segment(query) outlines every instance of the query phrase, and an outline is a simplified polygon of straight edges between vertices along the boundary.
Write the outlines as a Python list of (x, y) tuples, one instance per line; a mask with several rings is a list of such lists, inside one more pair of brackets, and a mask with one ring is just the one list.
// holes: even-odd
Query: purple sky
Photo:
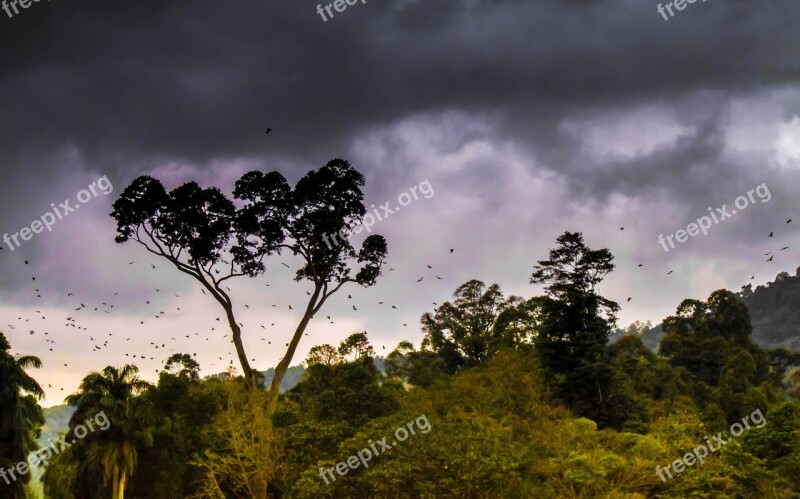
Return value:
[[(59, 404), (88, 371), (135, 360), (150, 381), (172, 352), (196, 353), (205, 374), (223, 371), (233, 357), (220, 309), (193, 281), (132, 243), (117, 245), (110, 206), (131, 179), (149, 173), (171, 188), (191, 180), (230, 192), (235, 179), (248, 170), (278, 170), (292, 182), (336, 156), (347, 159), (366, 176), (366, 205), (390, 202), (427, 179), (436, 194), (416, 200), (373, 228), (389, 240), (388, 269), (373, 288), (347, 287), (331, 299), (312, 324), (293, 362), (302, 362), (309, 348), (365, 329), (379, 354), (386, 354), (403, 338), (420, 343), (419, 316), (450, 298), (457, 286), (472, 278), (499, 284), (505, 293), (530, 297), (542, 290), (528, 283), (532, 269), (565, 230), (583, 232), (590, 248), (609, 247), (618, 265), (599, 290), (622, 305), (620, 326), (648, 318), (658, 323), (686, 297), (705, 298), (715, 289), (772, 280), (779, 271), (795, 272), (800, 246), (800, 63), (798, 59), (800, 8), (794, 0), (754, 3), (738, 0), (695, 3), (667, 22), (655, 11), (657, 2), (572, 0), (407, 0), (367, 1), (323, 23), (313, 2), (159, 2), (148, 0), (123, 5), (82, 2), (39, 2), (10, 19), (0, 10), (0, 233), (15, 233), (49, 210), (105, 175), (114, 187), (15, 249), (0, 252), (0, 326), (16, 352), (41, 356), (45, 367), (32, 373), (48, 391), (45, 405)], [(264, 277), (231, 283), (252, 365), (263, 370), (277, 363), (300, 316), (307, 286), (292, 281), (291, 257), (275, 257)], [(726, 203), (729, 213), (737, 197), (763, 184), (770, 190), (770, 202), (757, 201), (666, 253), (656, 239), (679, 230)]]

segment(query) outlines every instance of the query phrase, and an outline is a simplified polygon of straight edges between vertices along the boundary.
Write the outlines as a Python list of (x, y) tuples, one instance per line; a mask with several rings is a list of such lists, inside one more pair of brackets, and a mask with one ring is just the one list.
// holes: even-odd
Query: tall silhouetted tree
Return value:
[[(234, 197), (244, 202), (240, 210), (216, 188), (202, 189), (192, 181), (167, 193), (159, 181), (147, 176), (139, 177), (128, 186), (115, 203), (112, 215), (117, 221), (118, 243), (134, 239), (152, 253), (167, 259), (179, 270), (195, 278), (224, 309), (244, 375), (253, 390), (257, 385), (256, 374), (250, 366), (241, 340), (241, 329), (235, 318), (232, 300), (222, 284), (226, 280), (240, 276), (256, 276), (265, 272), (264, 258), (287, 249), (303, 259), (303, 264), (296, 272), (295, 281), (308, 280), (313, 284), (313, 290), (284, 355), (276, 368), (267, 409), (270, 414), (274, 412), (281, 383), (309, 321), (332, 295), (348, 282), (369, 286), (375, 283), (387, 251), (384, 237), (372, 234), (365, 239), (357, 252), (345, 236), (339, 244), (330, 245), (329, 237), (356, 228), (365, 214), (362, 190), (365, 178), (346, 161), (337, 158), (305, 175), (292, 190), (281, 173), (248, 172), (235, 183)], [(361, 264), (354, 275), (349, 263)], [(224, 273), (220, 270), (221, 264), (228, 266)]]
[(545, 370), (556, 389), (556, 395), (579, 414), (598, 419), (609, 396), (612, 374), (607, 357), (607, 341), (615, 326), (618, 304), (597, 294), (595, 289), (605, 276), (614, 269), (613, 256), (608, 249), (592, 250), (586, 246), (580, 233), (566, 232), (557, 238), (558, 247), (549, 252), (550, 260), (538, 261), (531, 278), (531, 284), (546, 284), (546, 296), (535, 299), (538, 303), (538, 320), (535, 346)]

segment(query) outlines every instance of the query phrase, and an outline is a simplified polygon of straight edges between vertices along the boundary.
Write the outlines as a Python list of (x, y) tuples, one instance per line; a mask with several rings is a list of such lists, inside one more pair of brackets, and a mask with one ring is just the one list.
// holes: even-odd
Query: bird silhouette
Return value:
[(772, 238), (770, 237), (773, 237), (774, 232), (770, 232), (768, 236), (768, 237)]
[(767, 261), (768, 262), (773, 260), (774, 256), (775, 255), (771, 256), (770, 257)]

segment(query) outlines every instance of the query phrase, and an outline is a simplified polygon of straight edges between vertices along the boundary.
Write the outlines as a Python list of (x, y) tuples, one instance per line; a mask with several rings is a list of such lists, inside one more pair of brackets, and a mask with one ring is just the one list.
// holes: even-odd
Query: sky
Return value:
[[(0, 14), (0, 233), (14, 234), (66, 200), (80, 207), (16, 247), (0, 250), (0, 326), (16, 353), (39, 355), (45, 366), (31, 373), (46, 388), (45, 406), (60, 404), (87, 372), (134, 361), (149, 381), (171, 353), (194, 353), (205, 374), (220, 372), (234, 359), (221, 308), (193, 281), (134, 243), (116, 244), (111, 205), (133, 178), (150, 174), (170, 189), (192, 180), (230, 195), (235, 181), (248, 170), (279, 171), (292, 183), (335, 157), (346, 159), (365, 176), (365, 204), (398, 206), (397, 197), (428, 181), (433, 195), (420, 197), (372, 227), (389, 242), (388, 269), (372, 288), (345, 287), (326, 304), (304, 337), (292, 364), (299, 364), (313, 345), (339, 342), (351, 333), (366, 330), (378, 354), (386, 355), (402, 340), (421, 342), (419, 318), (470, 278), (500, 285), (505, 295), (536, 296), (543, 288), (528, 283), (536, 261), (544, 259), (563, 231), (581, 232), (590, 248), (609, 248), (617, 265), (598, 292), (621, 303), (620, 327), (639, 319), (660, 322), (686, 298), (706, 299), (712, 290), (762, 284), (800, 266), (800, 58), (800, 6), (794, 0), (694, 2), (665, 20), (654, 1), (632, 0), (366, 0), (324, 18), (309, 1), (143, 1), (109, 3), (54, 0)], [(269, 259), (265, 276), (230, 283), (248, 354), (260, 370), (276, 365), (299, 319), (309, 285), (293, 282), (292, 257)], [(713, 213), (718, 222), (666, 251), (660, 240)], [(79, 193), (101, 177), (107, 179), (111, 192)]]

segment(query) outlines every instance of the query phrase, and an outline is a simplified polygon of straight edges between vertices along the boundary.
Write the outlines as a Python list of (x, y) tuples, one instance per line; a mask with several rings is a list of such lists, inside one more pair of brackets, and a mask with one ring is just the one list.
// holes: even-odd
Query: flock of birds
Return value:
[[(72, 311), (65, 315), (63, 326), (65, 331), (79, 334), (65, 335), (42, 330), (35, 324), (37, 319), (47, 319), (42, 310), (34, 310), (34, 316), (28, 317), (19, 316), (15, 324), (7, 323), (11, 344), (15, 344), (13, 334), (26, 330), (29, 336), (40, 338), (47, 352), (56, 352), (58, 342), (84, 343), (90, 353), (113, 355), (121, 350), (124, 354), (124, 363), (133, 363), (144, 360), (163, 364), (172, 353), (196, 350), (190, 354), (197, 358), (197, 349), (191, 347), (201, 341), (209, 342), (223, 332), (219, 339), (226, 339), (229, 346), (227, 353), (228, 366), (234, 365), (236, 355), (232, 347), (233, 342), (226, 318), (219, 316), (213, 319), (208, 330), (189, 334), (170, 335), (169, 340), (151, 341), (145, 346), (134, 332), (129, 336), (106, 331), (96, 333), (90, 314), (104, 315), (109, 314), (127, 315), (122, 312), (118, 300), (124, 299), (119, 292), (96, 304), (75, 296), (74, 292), (66, 292), (65, 298)], [(171, 297), (160, 288), (153, 288), (154, 294), (144, 300), (144, 305), (152, 316), (152, 320), (136, 318), (139, 328), (152, 328), (153, 321), (160, 321), (173, 313), (182, 312), (179, 301), (185, 297), (173, 292)], [(39, 288), (32, 288), (36, 299), (45, 303), (49, 301)], [(275, 327), (276, 322), (256, 324), (262, 332)], [(225, 364), (225, 357), (221, 356), (218, 349), (216, 355), (218, 362), (209, 363), (209, 367)], [(237, 322), (243, 329), (243, 340), (249, 336), (244, 322)], [(273, 340), (260, 334), (260, 340), (271, 346)], [(140, 305), (127, 300), (125, 304), (129, 309)], [(159, 271), (159, 266), (148, 262), (151, 271)], [(325, 315), (330, 324), (336, 324), (331, 315)], [(170, 305), (160, 310), (161, 306), (156, 307), (156, 302)], [(424, 274), (415, 282), (420, 283), (428, 275)], [(398, 310), (397, 305), (387, 304), (391, 309)], [(56, 386), (59, 391), (65, 391), (65, 386)], [(378, 301), (377, 306), (383, 306), (386, 301)], [(49, 364), (46, 353), (42, 361)], [(354, 312), (360, 309), (355, 305), (351, 305)], [(136, 265), (137, 261), (130, 261), (128, 266)], [(439, 275), (431, 274), (436, 279), (443, 280)], [(37, 276), (31, 276), (31, 282), (37, 281)], [(433, 266), (426, 264), (427, 270), (433, 270)], [(244, 308), (251, 309), (250, 304), (243, 304)], [(352, 294), (348, 294), (346, 299), (353, 300)], [(290, 303), (287, 310), (295, 310)], [(29, 260), (24, 260), (24, 265), (30, 265)], [(204, 289), (200, 288), (203, 295), (208, 295)], [(46, 388), (55, 388), (49, 382)], [(285, 263), (281, 262), (284, 267), (291, 268)], [(450, 255), (456, 250), (451, 247)], [(157, 374), (161, 369), (153, 369)], [(68, 362), (62, 365), (69, 368)], [(104, 358), (101, 362), (110, 362)], [(295, 359), (298, 363), (304, 359)], [(277, 308), (277, 303), (270, 306)], [(409, 323), (402, 323), (405, 328)], [(290, 344), (285, 340), (285, 347)], [(256, 350), (251, 346), (248, 350)], [(397, 269), (389, 268), (391, 272)], [(174, 312), (169, 311), (174, 306)]]
[[(770, 256), (765, 262), (772, 262), (774, 257), (774, 253), (775, 252), (771, 251), (764, 254), (764, 256)], [(776, 231), (772, 231), (766, 236), (769, 238), (773, 238)], [(791, 248), (788, 246), (782, 246), (778, 251), (784, 251)], [(785, 223), (789, 225), (792, 221), (792, 218), (788, 218)], [(669, 270), (666, 275), (671, 275), (675, 270)], [(633, 298), (628, 296), (626, 302), (630, 302)], [(641, 267), (645, 266), (640, 262), (637, 267), (641, 268)], [(756, 275), (751, 275), (750, 280), (754, 280)], [(747, 286), (742, 284), (741, 289), (744, 290)], [(625, 227), (620, 227), (619, 230), (624, 231)]]
[[(138, 360), (164, 362), (171, 353), (188, 351), (198, 340), (208, 342), (220, 332), (226, 331), (219, 339), (226, 339), (229, 344), (233, 343), (226, 320), (219, 317), (215, 318), (209, 330), (188, 334), (170, 335), (169, 340), (157, 341), (150, 341), (148, 345), (139, 344), (134, 334), (123, 339), (121, 334), (116, 337), (113, 332), (91, 332), (87, 314), (109, 314), (120, 313), (119, 304), (114, 302), (120, 297), (120, 292), (114, 292), (111, 297), (96, 304), (85, 305), (89, 301), (75, 297), (74, 293), (68, 292), (65, 297), (74, 309), (64, 319), (63, 327), (67, 330), (71, 328), (82, 336), (89, 351), (95, 354), (106, 352), (113, 354), (124, 342), (124, 361), (134, 363)], [(68, 338), (46, 331), (36, 331), (35, 318), (46, 319), (42, 310), (34, 310), (34, 317), (18, 317), (16, 324), (7, 324), (10, 329), (9, 334), (26, 330), (30, 336), (39, 336), (48, 352), (54, 352), (58, 341), (76, 342), (75, 336)], [(175, 308), (174, 312), (181, 312), (180, 301), (183, 297), (174, 292), (170, 298), (158, 288), (153, 288), (155, 294), (143, 301), (145, 306), (150, 306), (153, 320), (160, 321), (168, 316), (167, 309), (159, 310), (150, 302), (166, 303)], [(442, 277), (433, 272), (433, 265), (426, 264), (427, 270), (415, 282), (422, 283), (426, 276), (443, 281)], [(772, 262), (776, 252), (788, 250), (790, 246), (784, 246), (763, 255), (770, 257), (765, 261)], [(40, 288), (32, 287), (35, 298), (46, 303), (51, 300), (45, 299)], [(227, 351), (227, 368), (234, 365), (235, 354), (231, 349)], [(276, 326), (276, 322), (271, 322), (268, 326), (263, 323), (257, 325), (260, 330), (265, 331)], [(138, 326), (151, 329), (151, 320), (138, 320)], [(217, 351), (216, 358), (222, 366), (226, 358)], [(272, 339), (259, 335), (260, 340), (272, 346)], [(243, 338), (248, 338), (248, 330), (242, 322), (238, 323), (244, 330)], [(152, 271), (157, 271), (158, 267), (152, 263), (148, 263)], [(330, 324), (336, 324), (330, 315), (325, 315)], [(31, 283), (37, 282), (37, 276), (31, 275)], [(395, 304), (387, 304), (390, 309), (398, 309)], [(387, 305), (385, 301), (377, 301), (378, 306)], [(137, 306), (127, 300), (126, 307)], [(767, 237), (773, 238), (776, 231), (771, 231)], [(353, 311), (360, 310), (356, 305), (351, 304)], [(347, 294), (348, 301), (353, 299), (352, 294)], [(250, 304), (243, 304), (244, 308), (251, 309)], [(218, 365), (215, 360), (208, 367)], [(670, 275), (675, 271), (669, 270), (666, 275)], [(290, 303), (287, 310), (294, 310)], [(135, 265), (136, 261), (131, 261), (128, 265)], [(629, 302), (633, 299), (629, 296), (625, 302)], [(63, 363), (63, 367), (70, 367), (68, 363)], [(202, 294), (207, 295), (206, 291), (201, 288)], [(403, 327), (408, 327), (408, 323), (402, 323)], [(47, 384), (47, 388), (53, 388), (52, 384)], [(25, 260), (24, 264), (29, 266), (29, 261)], [(289, 268), (286, 263), (281, 262), (283, 266)], [(437, 302), (432, 302), (434, 306), (438, 308)], [(59, 390), (64, 391), (64, 387), (60, 385)], [(789, 218), (785, 224), (793, 222)], [(639, 262), (638, 268), (645, 266)], [(386, 350), (386, 345), (382, 345), (382, 350)], [(754, 279), (756, 275), (751, 275), (750, 280)], [(298, 363), (304, 359), (295, 359)], [(277, 308), (277, 303), (270, 306)], [(450, 254), (455, 251), (451, 247)], [(106, 358), (101, 362), (109, 362)], [(216, 331), (221, 325), (221, 331)], [(192, 356), (198, 356), (195, 351)], [(395, 267), (387, 270), (394, 271)], [(287, 340), (284, 345), (289, 345)]]

